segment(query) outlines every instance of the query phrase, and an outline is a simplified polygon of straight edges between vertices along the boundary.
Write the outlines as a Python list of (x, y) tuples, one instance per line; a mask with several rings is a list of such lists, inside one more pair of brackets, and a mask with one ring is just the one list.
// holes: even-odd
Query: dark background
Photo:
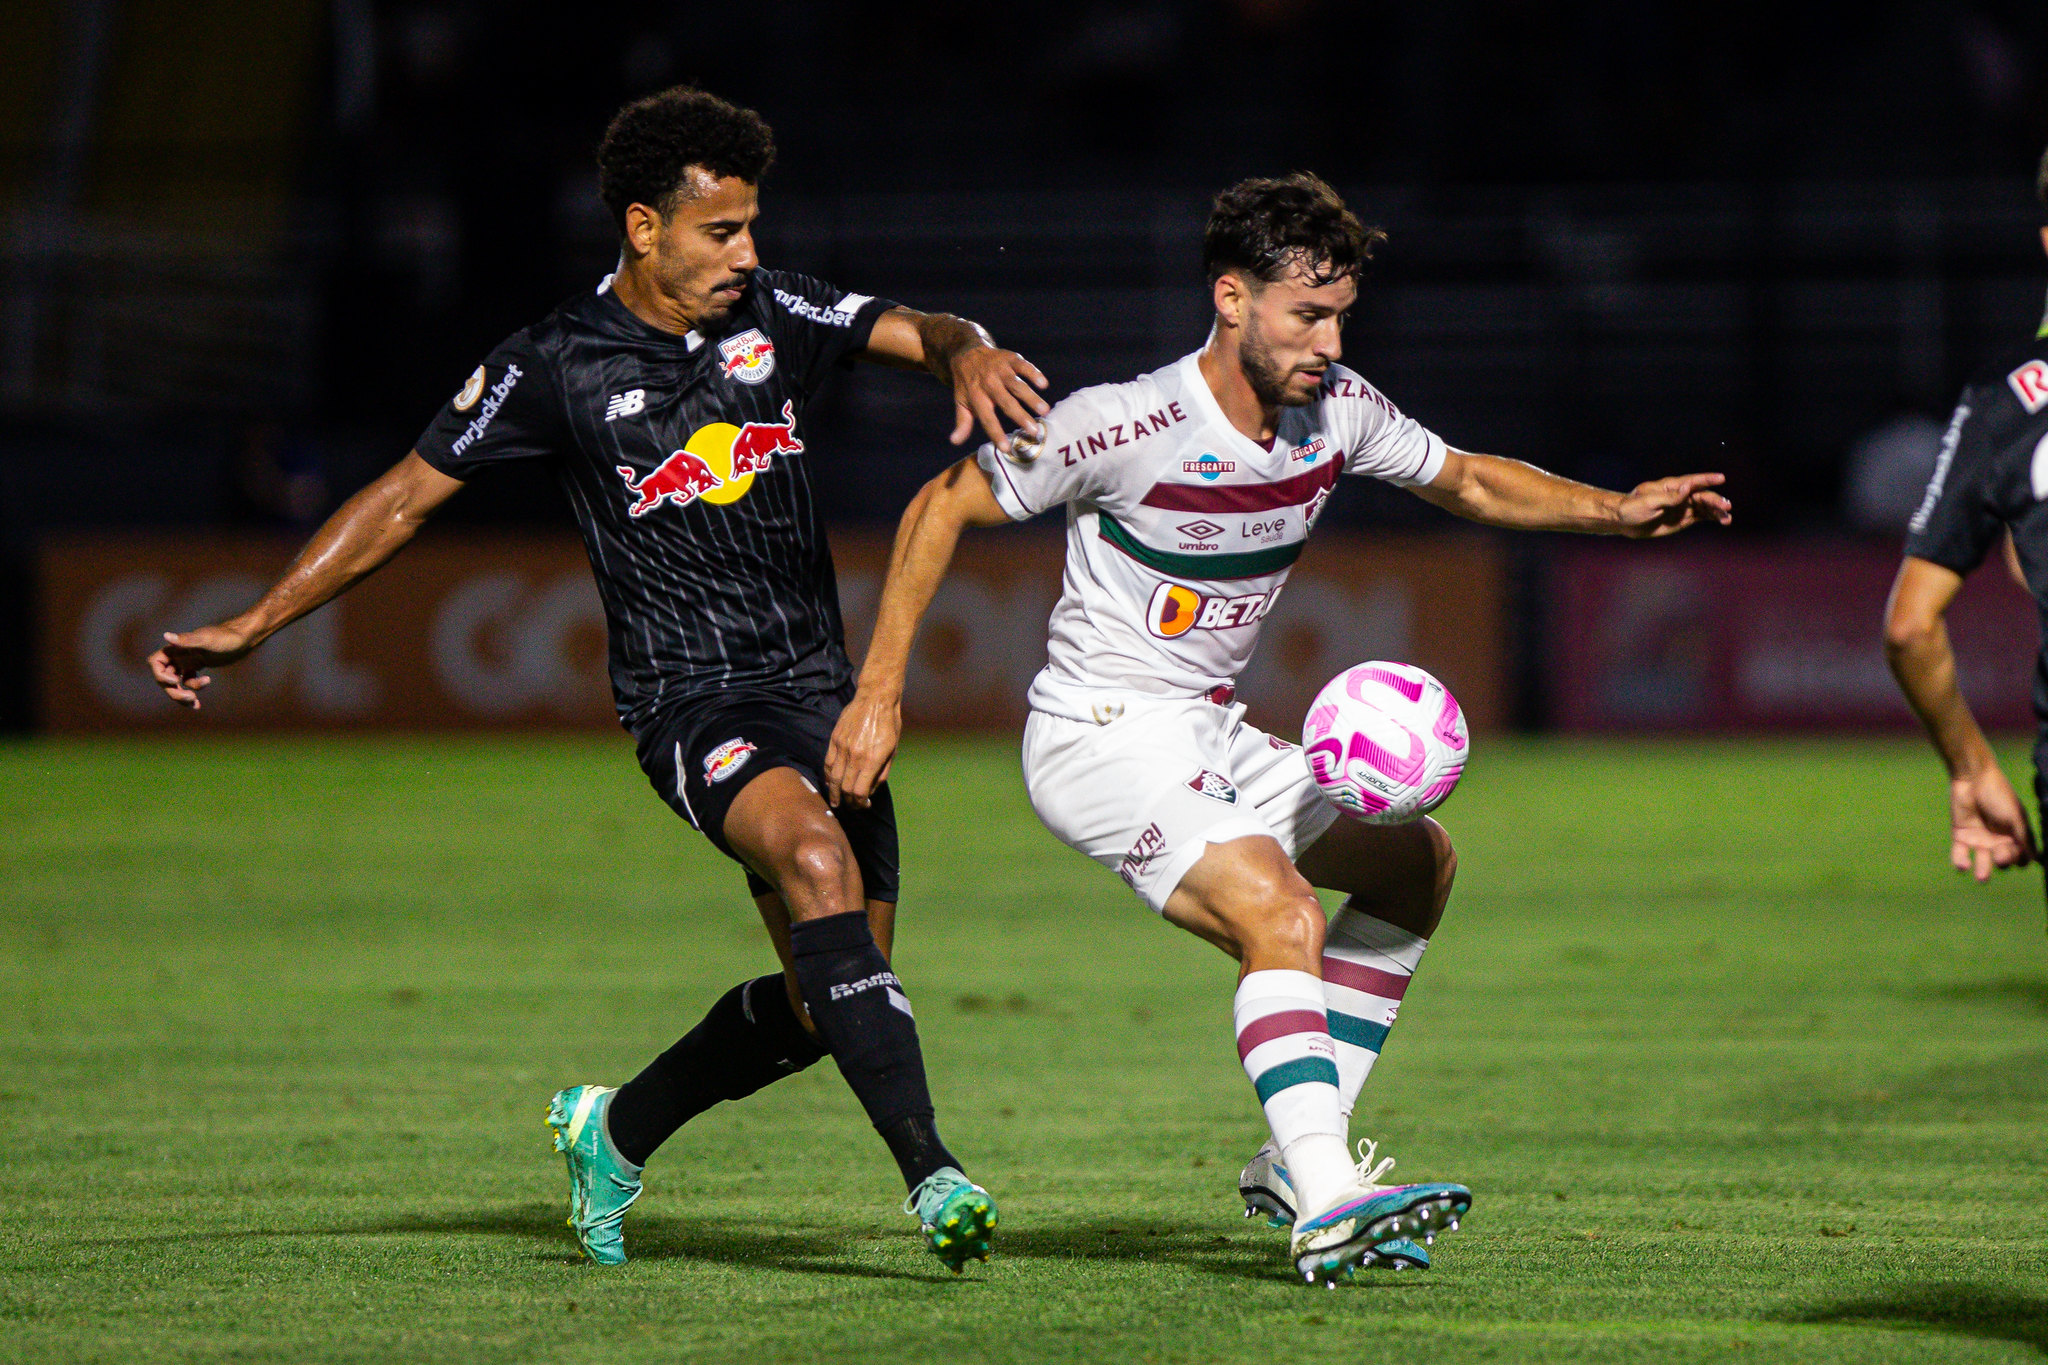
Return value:
[[(1068, 389), (1153, 368), (1199, 345), (1206, 325), (1196, 246), (1208, 196), (1237, 176), (1312, 168), (1392, 235), (1347, 332), (1347, 360), (1454, 444), (1521, 456), (1610, 486), (1699, 466), (1729, 472), (1746, 534), (1842, 532), (1845, 462), (1860, 436), (1906, 413), (1940, 421), (1967, 374), (2034, 331), (2046, 281), (2031, 176), (2048, 134), (2048, 5), (2014, 2), (1717, 4), (1104, 0), (974, 9), (945, 3), (573, 4), (86, 0), (57, 5), (8, 0), (0, 25), (0, 628), (21, 627), (37, 538), (76, 526), (308, 526), (399, 454), (492, 343), (602, 276), (616, 252), (590, 163), (603, 123), (622, 100), (687, 79), (762, 111), (782, 145), (758, 230), (765, 260), (864, 291), (979, 318)], [(892, 521), (913, 488), (949, 458), (946, 397), (929, 380), (866, 369), (818, 410), (815, 442), (832, 514), (844, 522)], [(547, 479), (513, 474), (468, 489), (448, 516), (475, 523), (567, 524)], [(1337, 522), (1429, 524), (1440, 515), (1403, 494), (1347, 483)]]

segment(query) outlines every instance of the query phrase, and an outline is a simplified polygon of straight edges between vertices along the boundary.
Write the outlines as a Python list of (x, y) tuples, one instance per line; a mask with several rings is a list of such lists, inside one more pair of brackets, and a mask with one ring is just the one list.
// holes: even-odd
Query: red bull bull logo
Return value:
[(796, 434), (793, 401), (784, 402), (781, 422), (733, 424), (715, 422), (698, 429), (681, 448), (644, 476), (630, 466), (614, 467), (635, 499), (627, 512), (636, 520), (664, 505), (686, 506), (699, 499), (715, 504), (730, 504), (745, 495), (757, 475), (768, 472), (776, 455), (800, 454), (805, 446)]
[(773, 344), (760, 329), (751, 329), (720, 342), (719, 347), (724, 372), (728, 377), (750, 385), (759, 384), (773, 374), (775, 365)]
[(767, 472), (774, 455), (802, 453), (803, 445), (794, 433), (793, 401), (785, 400), (782, 412), (783, 420), (779, 423), (747, 423), (738, 428), (732, 444), (730, 460), (734, 476)]
[(745, 766), (757, 747), (741, 738), (734, 738), (718, 745), (702, 759), (706, 783), (716, 783), (726, 779)]
[(637, 499), (628, 510), (630, 516), (637, 519), (667, 503), (683, 507), (724, 483), (702, 457), (685, 448), (674, 452), (651, 472), (641, 478), (631, 466), (617, 466), (616, 470)]

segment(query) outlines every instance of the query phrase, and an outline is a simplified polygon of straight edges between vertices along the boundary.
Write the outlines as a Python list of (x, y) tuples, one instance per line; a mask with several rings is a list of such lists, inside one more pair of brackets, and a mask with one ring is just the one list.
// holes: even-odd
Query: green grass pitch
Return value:
[(1241, 1220), (1233, 1179), (1263, 1131), (1230, 1041), (1231, 964), (1148, 915), (1114, 878), (1055, 844), (1028, 811), (1010, 741), (915, 739), (897, 770), (908, 869), (898, 963), (915, 997), (946, 1135), (1003, 1202), (998, 1257), (956, 1279), (919, 1249), (884, 1151), (829, 1064), (698, 1120), (655, 1158), (619, 1271), (579, 1264), (563, 1224), (567, 1186), (541, 1120), (558, 1085), (624, 1079), (734, 981), (771, 965), (738, 876), (648, 793), (623, 740), (314, 742), (199, 739), (159, 744), (26, 744), (0, 749), (0, 1360), (1119, 1361), (2037, 1361), (2048, 1352), (2048, 953), (2037, 872), (1978, 888), (1946, 872), (1940, 770), (1915, 744), (1592, 744), (1487, 740), (1444, 818), (1462, 849), (1461, 883), (1356, 1123), (1400, 1158), (1400, 1175), (1465, 1180), (1478, 1202), (1432, 1271), (1310, 1291), (1285, 1273), (1281, 1236)]

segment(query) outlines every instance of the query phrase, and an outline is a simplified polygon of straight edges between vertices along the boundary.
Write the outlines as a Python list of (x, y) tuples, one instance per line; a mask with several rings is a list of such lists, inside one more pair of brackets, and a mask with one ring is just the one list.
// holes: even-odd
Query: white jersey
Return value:
[(1405, 486), (1428, 484), (1443, 466), (1445, 445), (1344, 366), (1331, 365), (1315, 403), (1282, 409), (1270, 450), (1231, 426), (1198, 369), (1199, 352), (1134, 381), (1079, 390), (1054, 406), (1034, 456), (982, 447), (978, 457), (1006, 514), (1019, 521), (1066, 503), (1068, 544), (1062, 596), (1051, 617), (1048, 661), (1029, 691), (1033, 708), (1077, 720), (1095, 720), (1101, 689), (1188, 698), (1232, 685), (1252, 655), (1261, 621), (1274, 603), (1340, 473), (1368, 474)]

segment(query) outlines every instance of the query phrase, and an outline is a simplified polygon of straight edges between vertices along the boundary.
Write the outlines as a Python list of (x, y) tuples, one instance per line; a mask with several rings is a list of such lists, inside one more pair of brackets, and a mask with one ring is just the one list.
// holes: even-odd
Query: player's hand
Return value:
[(977, 422), (997, 448), (1007, 455), (1011, 445), (1004, 428), (1004, 419), (1036, 441), (1044, 434), (1037, 419), (1050, 413), (1050, 406), (1037, 392), (1048, 388), (1048, 381), (1035, 365), (1013, 351), (979, 344), (952, 357), (949, 364), (956, 406), (956, 423), (950, 439), (956, 446), (968, 440)]
[(194, 710), (200, 707), (198, 692), (213, 681), (204, 670), (236, 662), (250, 652), (255, 644), (245, 632), (223, 625), (213, 625), (181, 633), (165, 632), (165, 644), (149, 656), (148, 662), (153, 678), (173, 701)]
[(847, 802), (862, 809), (869, 806), (875, 789), (886, 779), (901, 734), (900, 699), (859, 691), (841, 714), (830, 740), (825, 762), (828, 804), (835, 807)]
[(1621, 498), (1617, 511), (1621, 533), (1634, 538), (1653, 538), (1677, 533), (1701, 521), (1711, 520), (1726, 526), (1732, 519), (1732, 506), (1726, 498), (1711, 490), (1725, 482), (1724, 474), (1703, 473), (1645, 482)]
[(1971, 872), (1979, 882), (1988, 881), (1994, 870), (2027, 865), (2038, 858), (2035, 837), (2023, 805), (2003, 772), (1994, 764), (1975, 775), (1952, 778), (1950, 786), (1952, 832), (1951, 863), (1957, 870)]

